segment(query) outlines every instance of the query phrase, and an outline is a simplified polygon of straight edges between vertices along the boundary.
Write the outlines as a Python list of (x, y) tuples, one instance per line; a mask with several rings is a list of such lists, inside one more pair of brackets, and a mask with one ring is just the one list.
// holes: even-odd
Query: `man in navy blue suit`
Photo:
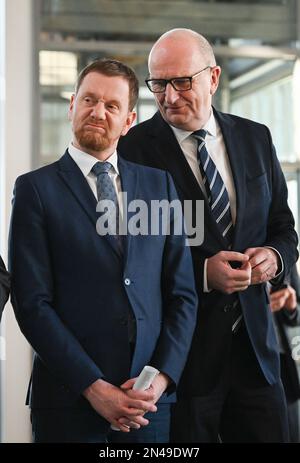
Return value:
[(7, 301), (9, 294), (10, 281), (8, 272), (6, 270), (5, 265), (1, 257), (0, 258), (0, 320), (1, 318), (3, 309), (4, 309), (5, 304)]
[[(152, 200), (173, 200), (177, 197), (170, 176), (163, 171), (140, 166), (120, 159), (116, 150), (119, 137), (126, 134), (135, 118), (134, 108), (138, 94), (138, 81), (132, 70), (120, 62), (108, 59), (96, 61), (85, 68), (79, 75), (69, 111), (73, 134), (72, 143), (59, 161), (18, 178), (15, 187), (10, 238), (10, 266), (12, 274), (12, 299), (16, 317), (22, 331), (35, 351), (29, 397), (34, 442), (168, 442), (170, 405), (174, 400), (174, 393), (186, 360), (195, 325), (197, 300), (190, 252), (183, 233), (174, 233), (173, 225), (179, 219), (171, 206), (168, 215), (170, 233), (122, 235), (117, 226), (104, 236), (97, 224), (105, 215), (97, 213), (102, 201), (110, 201), (120, 212), (125, 224), (134, 218), (131, 209), (123, 202), (121, 192), (126, 192), (129, 206), (137, 198), (150, 208)], [(160, 371), (147, 391), (132, 390), (134, 379), (147, 363)], [(112, 430), (111, 424), (122, 432)], [(111, 214), (105, 219), (110, 224)]]
[[(297, 239), (292, 215), (287, 205), (287, 190), (285, 181), (277, 159), (268, 128), (248, 120), (219, 112), (212, 107), (212, 97), (217, 90), (221, 69), (216, 63), (212, 48), (205, 38), (196, 32), (185, 29), (175, 29), (166, 33), (154, 44), (149, 57), (149, 77), (146, 81), (155, 98), (159, 110), (153, 118), (132, 128), (126, 136), (120, 139), (120, 151), (129, 160), (149, 166), (161, 168), (171, 172), (180, 200), (205, 201), (205, 230), (203, 243), (191, 248), (199, 300), (199, 315), (191, 350), (179, 389), (180, 399), (174, 408), (172, 440), (187, 442), (237, 442), (279, 442), (287, 440), (286, 412), (280, 376), (279, 359), (266, 288), (266, 281), (281, 283), (297, 258)], [(194, 222), (198, 218), (194, 207)]]

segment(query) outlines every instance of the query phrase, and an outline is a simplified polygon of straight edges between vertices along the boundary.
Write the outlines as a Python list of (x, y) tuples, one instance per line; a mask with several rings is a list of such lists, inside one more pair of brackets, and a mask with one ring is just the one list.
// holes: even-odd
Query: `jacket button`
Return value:
[(129, 278), (125, 278), (124, 282), (126, 286), (129, 286), (131, 284), (131, 280)]
[(230, 311), (231, 310), (231, 306), (229, 305), (225, 305), (223, 308), (223, 310), (225, 313)]

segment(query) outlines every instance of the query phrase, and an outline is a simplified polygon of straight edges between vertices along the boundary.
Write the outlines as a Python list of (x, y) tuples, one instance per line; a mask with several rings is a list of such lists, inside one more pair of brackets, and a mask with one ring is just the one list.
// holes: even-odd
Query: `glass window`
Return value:
[(77, 77), (77, 54), (69, 52), (47, 51), (44, 50), (39, 53), (40, 65), (41, 107), (41, 147), (40, 151), (41, 155), (40, 164), (47, 164), (56, 160), (63, 154), (71, 138), (71, 130), (67, 115), (68, 111), (70, 97), (74, 89), (74, 85)]
[(137, 108), (137, 123), (142, 122), (152, 117), (155, 113), (157, 109), (154, 97), (153, 95), (146, 86), (141, 86), (139, 92), (139, 98)]
[(279, 160), (292, 162), (296, 160), (296, 151), (294, 145), (294, 132), (295, 130), (293, 118), (293, 81), (292, 76), (273, 83), (250, 94), (233, 101), (231, 105), (231, 113), (248, 118), (267, 125), (270, 129)]
[(55, 87), (73, 86), (77, 76), (77, 58), (75, 54), (68, 52), (46, 51), (45, 50), (40, 52), (39, 56), (40, 62), (40, 85), (45, 86), (57, 86)]
[(300, 214), (299, 205), (299, 201), (300, 189), (299, 185), (300, 179), (300, 170), (295, 169), (294, 171), (284, 172), (287, 181), (288, 191), (288, 200), (289, 206), (293, 213), (295, 220), (295, 227), (299, 235), (300, 218), (299, 215)]
[(43, 163), (49, 163), (61, 156), (65, 151), (71, 138), (71, 127), (67, 116), (68, 108), (68, 102), (65, 98), (61, 100), (53, 101), (43, 101), (41, 105), (41, 117), (42, 121), (41, 130), (41, 136), (42, 144), (41, 151)]
[(288, 76), (272, 81), (265, 85), (262, 84), (251, 91), (240, 96), (231, 102), (231, 112), (237, 115), (248, 118), (267, 125), (270, 129), (278, 157), (282, 165), (287, 182), (289, 195), (288, 200), (295, 219), (295, 224), (297, 232), (299, 233), (300, 219), (300, 209), (299, 205), (300, 195), (299, 145), (299, 131), (297, 128), (299, 116), (299, 110), (298, 99), (294, 97), (300, 92), (299, 83), (300, 66), (297, 62)]

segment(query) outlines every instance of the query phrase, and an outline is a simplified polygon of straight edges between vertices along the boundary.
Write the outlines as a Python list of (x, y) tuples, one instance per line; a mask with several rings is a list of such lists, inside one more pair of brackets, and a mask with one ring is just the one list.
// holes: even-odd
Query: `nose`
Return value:
[(91, 115), (91, 117), (95, 119), (102, 120), (106, 119), (106, 115), (105, 106), (103, 101), (99, 100), (93, 107)]
[(166, 86), (165, 93), (165, 101), (169, 104), (173, 104), (178, 100), (179, 96), (179, 94), (173, 87), (169, 82)]

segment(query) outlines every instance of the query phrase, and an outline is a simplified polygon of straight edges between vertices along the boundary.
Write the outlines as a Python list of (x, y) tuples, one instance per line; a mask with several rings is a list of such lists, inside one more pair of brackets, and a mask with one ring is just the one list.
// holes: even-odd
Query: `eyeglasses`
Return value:
[(187, 91), (192, 89), (192, 81), (201, 73), (207, 69), (212, 69), (212, 66), (207, 66), (195, 74), (189, 77), (177, 77), (170, 79), (146, 79), (145, 81), (147, 86), (151, 92), (156, 93), (162, 93), (166, 91), (166, 86), (170, 83), (175, 90), (180, 92)]

